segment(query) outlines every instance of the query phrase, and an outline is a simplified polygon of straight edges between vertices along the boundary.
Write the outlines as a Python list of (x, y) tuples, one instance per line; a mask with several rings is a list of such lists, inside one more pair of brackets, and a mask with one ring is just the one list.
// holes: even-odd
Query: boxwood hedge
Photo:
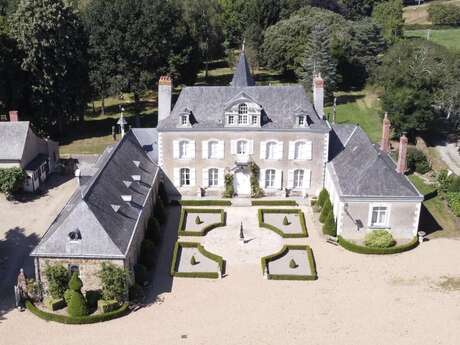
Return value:
[(252, 206), (298, 206), (298, 203), (294, 200), (252, 200), (251, 203)]
[[(305, 217), (303, 212), (299, 209), (258, 209), (258, 215), (259, 227), (265, 228), (271, 230), (279, 235), (284, 238), (301, 238), (308, 237), (308, 233), (307, 228), (305, 222)], [(264, 213), (279, 214), (298, 214), (301, 227), (301, 233), (286, 233), (277, 227), (271, 224), (264, 222)]]
[(409, 242), (405, 244), (401, 245), (387, 248), (375, 248), (363, 246), (352, 242), (345, 239), (341, 236), (338, 236), (338, 243), (344, 248), (350, 251), (361, 254), (372, 254), (379, 255), (390, 254), (394, 254), (404, 252), (413, 249), (418, 246), (419, 242), (418, 241), (418, 237), (416, 236)]
[[(210, 231), (218, 227), (222, 227), (226, 225), (226, 214), (223, 209), (191, 209), (183, 208), (181, 212), (179, 224), (178, 231), (179, 236), (204, 236)], [(189, 213), (220, 213), (221, 219), (219, 223), (210, 224), (200, 230), (195, 231), (185, 230), (186, 222), (187, 217)]]
[(230, 200), (176, 200), (177, 204), (183, 206), (231, 206), (232, 204)]

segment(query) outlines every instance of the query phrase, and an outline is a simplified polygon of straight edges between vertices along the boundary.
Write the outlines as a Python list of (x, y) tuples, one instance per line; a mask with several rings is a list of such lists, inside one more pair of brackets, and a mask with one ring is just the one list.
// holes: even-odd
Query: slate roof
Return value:
[(332, 125), (334, 134), (339, 141), (342, 148), (335, 146), (339, 151), (328, 165), (332, 168), (334, 177), (338, 184), (341, 196), (376, 197), (398, 197), (423, 198), (404, 174), (398, 174), (396, 171), (396, 164), (387, 154), (380, 151), (378, 145), (373, 145), (366, 134), (359, 126), (353, 125)]
[[(55, 220), (31, 255), (35, 256), (124, 258), (127, 253), (138, 220), (141, 216), (143, 211), (142, 207), (146, 200), (158, 171), (158, 167), (150, 159), (147, 154), (139, 144), (131, 130), (113, 149), (104, 154), (97, 163), (99, 170), (77, 190)], [(70, 241), (69, 233), (78, 229), (83, 237), (78, 241)], [(131, 202), (122, 200), (122, 195), (131, 195)], [(120, 208), (116, 212), (112, 205), (116, 205)], [(136, 181), (135, 176), (140, 176), (140, 181)]]
[(29, 121), (18, 121), (16, 122), (0, 122), (0, 160), (21, 160), (23, 154), (27, 136), (29, 128)]
[(156, 128), (132, 128), (132, 132), (139, 144), (144, 150), (153, 163), (158, 163), (158, 134)]
[(255, 82), (251, 73), (250, 68), (245, 55), (244, 47), (239, 57), (239, 61), (235, 70), (231, 84), (232, 87), (237, 87), (255, 86)]

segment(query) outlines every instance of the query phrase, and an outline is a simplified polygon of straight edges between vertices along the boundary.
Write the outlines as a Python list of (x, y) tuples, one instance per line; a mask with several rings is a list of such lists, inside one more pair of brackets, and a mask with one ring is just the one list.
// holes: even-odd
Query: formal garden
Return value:
[(179, 236), (204, 236), (210, 231), (216, 228), (226, 226), (226, 214), (223, 209), (187, 208), (182, 208), (181, 213), (179, 227)]
[(308, 237), (307, 226), (306, 228), (304, 213), (299, 209), (272, 209), (258, 209), (258, 219), (260, 227), (273, 231), (284, 238), (297, 238)]

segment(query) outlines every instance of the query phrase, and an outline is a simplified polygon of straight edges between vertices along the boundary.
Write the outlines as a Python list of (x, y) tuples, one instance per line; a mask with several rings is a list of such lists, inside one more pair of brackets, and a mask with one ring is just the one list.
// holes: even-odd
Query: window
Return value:
[(304, 126), (305, 122), (305, 117), (303, 116), (299, 116), (298, 119), (298, 125), (300, 126)]
[(181, 125), (185, 126), (186, 125), (188, 124), (188, 116), (186, 115), (182, 115), (181, 118)]
[(252, 117), (252, 123), (253, 125), (257, 125), (258, 121), (258, 116), (254, 115)]
[(242, 124), (243, 120), (243, 116), (241, 115), (239, 115), (238, 118), (238, 123), (239, 125)]
[(229, 116), (228, 117), (228, 124), (233, 125), (234, 123), (234, 117), (235, 116), (231, 115)]
[(248, 145), (247, 141), (241, 140), (237, 142), (237, 154), (241, 155), (245, 155), (248, 154)]
[(246, 114), (248, 113), (248, 109), (247, 104), (243, 103), (239, 105), (238, 110), (238, 114)]
[(295, 142), (294, 155), (294, 159), (298, 160), (307, 158), (306, 157), (306, 144), (303, 142), (297, 142), (296, 144)]
[(247, 115), (243, 115), (242, 118), (242, 123), (244, 124), (248, 124), (248, 116)]
[(275, 159), (276, 157), (276, 145), (278, 145), (274, 142), (268, 142), (266, 148), (266, 159)]
[(190, 169), (188, 168), (181, 168), (180, 171), (180, 186), (188, 186), (191, 184), (190, 179)]
[(214, 168), (212, 168), (208, 170), (208, 181), (209, 187), (213, 187), (218, 186), (218, 169)]
[(372, 207), (371, 216), (371, 227), (386, 227), (388, 224), (388, 208), (384, 206), (374, 206), (376, 207)]
[(299, 169), (294, 171), (294, 176), (293, 187), (298, 189), (303, 188), (304, 174), (304, 170), (301, 170)]
[(267, 169), (265, 173), (265, 188), (273, 188), (275, 184), (275, 174), (276, 174), (275, 170), (271, 169)]
[(188, 147), (189, 143), (186, 141), (181, 141), (179, 144), (179, 159), (186, 159), (188, 156)]
[(216, 141), (210, 141), (208, 144), (208, 158), (211, 159), (218, 159), (218, 142)]

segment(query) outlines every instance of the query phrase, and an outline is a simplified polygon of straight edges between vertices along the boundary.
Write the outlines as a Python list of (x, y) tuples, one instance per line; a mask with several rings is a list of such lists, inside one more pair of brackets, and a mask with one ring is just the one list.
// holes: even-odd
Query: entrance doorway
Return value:
[(234, 187), (235, 193), (239, 196), (249, 196), (251, 193), (250, 174), (242, 171), (240, 171), (235, 173), (234, 178)]

